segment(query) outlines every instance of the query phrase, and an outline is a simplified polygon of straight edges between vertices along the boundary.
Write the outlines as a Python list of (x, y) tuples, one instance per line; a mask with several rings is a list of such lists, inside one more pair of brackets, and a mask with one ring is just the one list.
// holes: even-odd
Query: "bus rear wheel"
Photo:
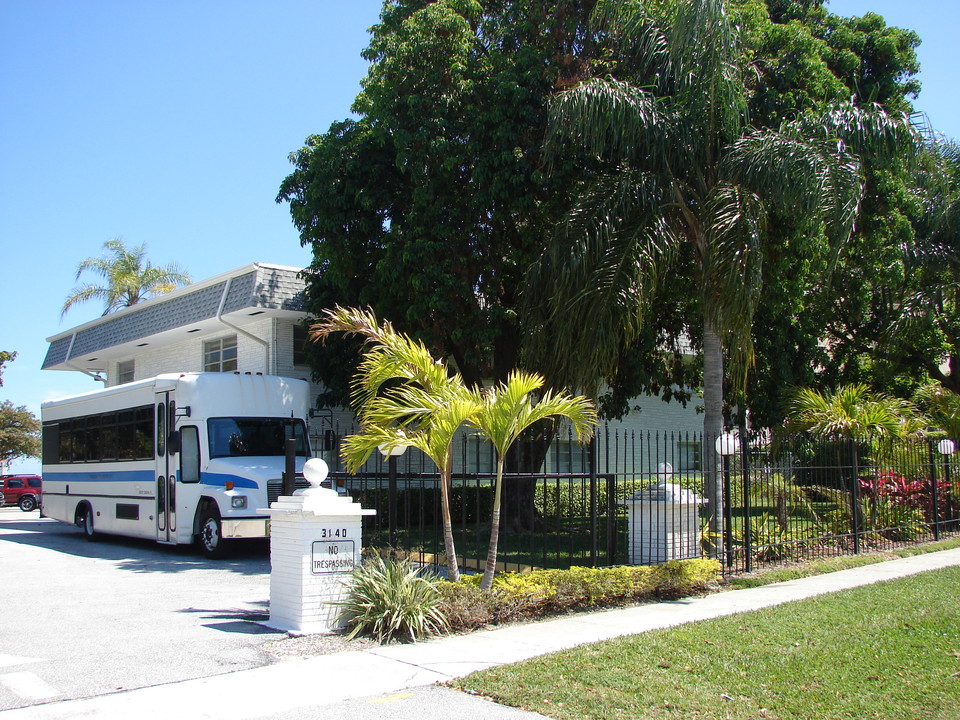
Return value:
[(96, 538), (96, 532), (94, 528), (94, 521), (92, 507), (88, 504), (83, 504), (77, 511), (76, 518), (76, 523), (80, 528), (87, 539), (92, 540)]
[(197, 538), (201, 554), (209, 558), (218, 559), (228, 556), (231, 543), (223, 538), (221, 517), (216, 507), (208, 505), (203, 510), (200, 517), (199, 530)]

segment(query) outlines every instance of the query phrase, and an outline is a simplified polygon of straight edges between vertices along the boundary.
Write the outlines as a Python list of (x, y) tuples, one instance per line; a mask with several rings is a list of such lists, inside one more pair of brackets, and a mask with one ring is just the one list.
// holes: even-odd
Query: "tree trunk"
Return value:
[(497, 461), (497, 475), (493, 510), (491, 520), (491, 529), (485, 569), (480, 588), (487, 593), (491, 590), (496, 570), (500, 524), (503, 479), (504, 461), (498, 454)]
[(450, 505), (450, 481), (452, 474), (452, 452), (450, 452), (444, 469), (441, 473), (440, 482), (441, 488), (443, 537), (446, 557), (447, 579), (453, 582), (459, 581), (460, 576), (453, 535)]
[(720, 458), (715, 444), (723, 429), (723, 352), (721, 340), (711, 322), (705, 320), (704, 327), (703, 350), (703, 398), (705, 410), (703, 428), (703, 460), (706, 498), (708, 502), (708, 528), (710, 535), (711, 555), (715, 555), (721, 546), (723, 495)]

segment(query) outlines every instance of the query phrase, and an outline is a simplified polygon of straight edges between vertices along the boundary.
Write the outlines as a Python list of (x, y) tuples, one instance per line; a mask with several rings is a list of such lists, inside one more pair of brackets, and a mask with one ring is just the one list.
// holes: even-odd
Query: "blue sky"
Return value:
[[(382, 4), (377, 0), (0, 0), (0, 236), (3, 282), (0, 298), (0, 349), (19, 351), (17, 360), (5, 368), (0, 396), (39, 414), (41, 401), (95, 389), (94, 381), (78, 373), (40, 371), (48, 336), (98, 317), (103, 308), (95, 302), (75, 307), (61, 321), (59, 308), (75, 282), (75, 267), (85, 257), (100, 255), (103, 241), (120, 236), (130, 245), (145, 244), (154, 264), (180, 263), (197, 281), (256, 260), (301, 267), (310, 261), (284, 206), (274, 202), (279, 184), (291, 169), (287, 157), (311, 134), (324, 132), (333, 121), (346, 117), (367, 68), (360, 55)], [(830, 10), (847, 16), (876, 10), (891, 24), (916, 30), (924, 41), (919, 51), (924, 89), (916, 104), (944, 134), (960, 138), (960, 111), (953, 74), (956, 54), (953, 37), (960, 28), (960, 4), (955, 0), (832, 0)], [(38, 460), (14, 464), (16, 471), (39, 472)]]

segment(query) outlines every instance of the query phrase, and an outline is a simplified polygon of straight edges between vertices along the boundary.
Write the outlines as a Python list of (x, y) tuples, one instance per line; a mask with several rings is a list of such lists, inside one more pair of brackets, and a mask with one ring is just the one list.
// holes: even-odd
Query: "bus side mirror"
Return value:
[(180, 452), (181, 446), (181, 440), (180, 431), (174, 430), (169, 433), (167, 440), (167, 450), (168, 454), (174, 454)]

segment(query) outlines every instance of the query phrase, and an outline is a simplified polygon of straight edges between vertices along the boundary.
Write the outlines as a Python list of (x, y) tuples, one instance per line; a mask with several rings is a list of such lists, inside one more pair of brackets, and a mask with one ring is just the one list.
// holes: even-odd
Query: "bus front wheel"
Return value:
[(229, 551), (230, 543), (223, 538), (220, 514), (215, 506), (207, 505), (201, 513), (198, 536), (197, 536), (201, 554), (210, 558), (217, 559), (225, 557)]

